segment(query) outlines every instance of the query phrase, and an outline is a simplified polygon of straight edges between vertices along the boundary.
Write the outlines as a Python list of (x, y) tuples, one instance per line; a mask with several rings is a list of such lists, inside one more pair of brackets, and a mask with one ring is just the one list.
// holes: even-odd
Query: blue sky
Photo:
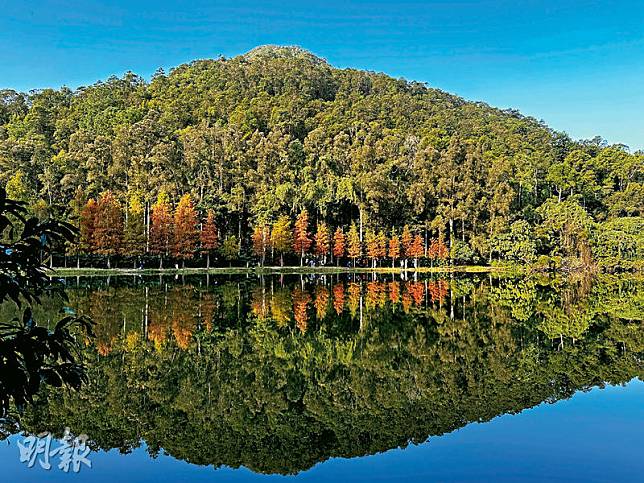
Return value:
[(148, 78), (160, 65), (166, 69), (196, 58), (238, 55), (260, 44), (301, 45), (339, 67), (362, 68), (420, 81), (473, 100), (481, 100), (495, 106), (517, 108), (578, 139), (600, 135), (612, 142), (626, 143), (633, 149), (644, 149), (644, 0), (528, 0), (361, 2), (327, 0), (322, 2), (280, 0), (220, 2), (215, 0), (167, 1), (18, 1), (0, 0), (0, 88), (27, 90), (34, 88), (84, 85), (130, 70)]

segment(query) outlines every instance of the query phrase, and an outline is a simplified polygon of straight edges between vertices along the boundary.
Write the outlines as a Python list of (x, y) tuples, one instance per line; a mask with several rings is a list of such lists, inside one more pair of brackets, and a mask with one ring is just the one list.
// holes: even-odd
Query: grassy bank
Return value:
[[(253, 266), (249, 268), (243, 267), (193, 268), (138, 269), (128, 268), (99, 269), (95, 268), (53, 268), (53, 276), (97, 276), (120, 275), (156, 275), (160, 274), (171, 275), (175, 274), (190, 275), (201, 275), (205, 274), (218, 275), (251, 274), (328, 274), (351, 273), (392, 273), (396, 274), (405, 272), (398, 267), (394, 268), (388, 267), (368, 268), (358, 267), (354, 268), (338, 267), (301, 267), (297, 266), (281, 267), (263, 267)], [(416, 273), (475, 273), (504, 272), (510, 270), (506, 267), (474, 266), (455, 266), (451, 267), (420, 267), (416, 269), (410, 268), (405, 271), (409, 274)], [(512, 271), (517, 269), (513, 266)]]

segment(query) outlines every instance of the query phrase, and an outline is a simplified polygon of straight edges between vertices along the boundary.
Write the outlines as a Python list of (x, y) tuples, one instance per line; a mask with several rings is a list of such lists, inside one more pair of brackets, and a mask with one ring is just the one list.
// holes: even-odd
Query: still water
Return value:
[[(35, 315), (39, 321), (56, 320), (62, 310), (88, 314), (95, 320), (97, 337), (83, 349), (91, 381), (78, 392), (48, 388), (22, 413), (17, 427), (6, 428), (0, 452), (4, 481), (241, 481), (289, 478), (318, 481), (482, 481), (642, 481), (644, 441), (644, 280), (640, 277), (502, 277), (481, 275), (401, 279), (391, 275), (306, 276), (280, 277), (135, 277), (66, 279), (69, 301), (51, 300)], [(20, 449), (29, 435), (53, 433), (52, 448), (59, 445), (66, 427), (75, 436), (86, 435), (90, 464), (65, 473), (53, 457), (50, 470), (20, 461)], [(2, 317), (9, 317), (12, 308), (4, 305)]]

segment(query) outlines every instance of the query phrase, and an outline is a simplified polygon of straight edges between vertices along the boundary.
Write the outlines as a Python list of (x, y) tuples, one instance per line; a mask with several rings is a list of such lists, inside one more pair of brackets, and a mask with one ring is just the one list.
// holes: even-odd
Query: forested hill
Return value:
[[(406, 225), (423, 236), (426, 253), (430, 237), (445, 239), (454, 258), (467, 263), (497, 258), (529, 262), (539, 255), (578, 258), (643, 257), (641, 234), (644, 199), (644, 156), (621, 146), (607, 146), (600, 138), (579, 143), (522, 114), (468, 101), (434, 88), (372, 72), (333, 68), (327, 62), (300, 48), (263, 46), (231, 59), (200, 60), (174, 68), (170, 73), (157, 72), (149, 82), (131, 72), (84, 88), (36, 91), (26, 94), (0, 90), (0, 181), (11, 195), (29, 202), (34, 213), (63, 215), (78, 224), (87, 201), (111, 192), (126, 225), (112, 249), (103, 247), (103, 253), (128, 253), (128, 237), (140, 228), (127, 225), (140, 218), (146, 251), (150, 246), (150, 212), (159, 199), (173, 207), (187, 193), (202, 220), (211, 209), (219, 240), (236, 238), (242, 254), (251, 254), (253, 229), (273, 224), (281, 215), (293, 218), (306, 208), (313, 233), (320, 222), (345, 229), (354, 221), (361, 230), (390, 233)], [(143, 209), (143, 218), (133, 216)]]

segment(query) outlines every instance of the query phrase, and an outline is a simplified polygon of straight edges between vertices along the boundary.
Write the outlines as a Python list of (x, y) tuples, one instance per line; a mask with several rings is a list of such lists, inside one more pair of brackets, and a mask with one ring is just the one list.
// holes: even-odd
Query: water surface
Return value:
[[(398, 276), (307, 276), (280, 277), (136, 277), (67, 279), (69, 302), (49, 299), (38, 320), (55, 320), (60, 309), (86, 313), (96, 320), (97, 339), (85, 348), (91, 382), (78, 393), (49, 388), (20, 416), (20, 430), (0, 446), (0, 459), (8, 476), (32, 481), (80, 478), (106, 482), (127, 476), (128, 481), (193, 481), (275, 479), (283, 475), (305, 480), (417, 480), (458, 481), (503, 480), (636, 481), (641, 476), (644, 426), (643, 408), (644, 294), (640, 277), (494, 277), (483, 275), (402, 279)], [(25, 435), (50, 431), (60, 437), (65, 428), (88, 436), (93, 467), (68, 475), (55, 468), (47, 471), (18, 462), (17, 444)]]

